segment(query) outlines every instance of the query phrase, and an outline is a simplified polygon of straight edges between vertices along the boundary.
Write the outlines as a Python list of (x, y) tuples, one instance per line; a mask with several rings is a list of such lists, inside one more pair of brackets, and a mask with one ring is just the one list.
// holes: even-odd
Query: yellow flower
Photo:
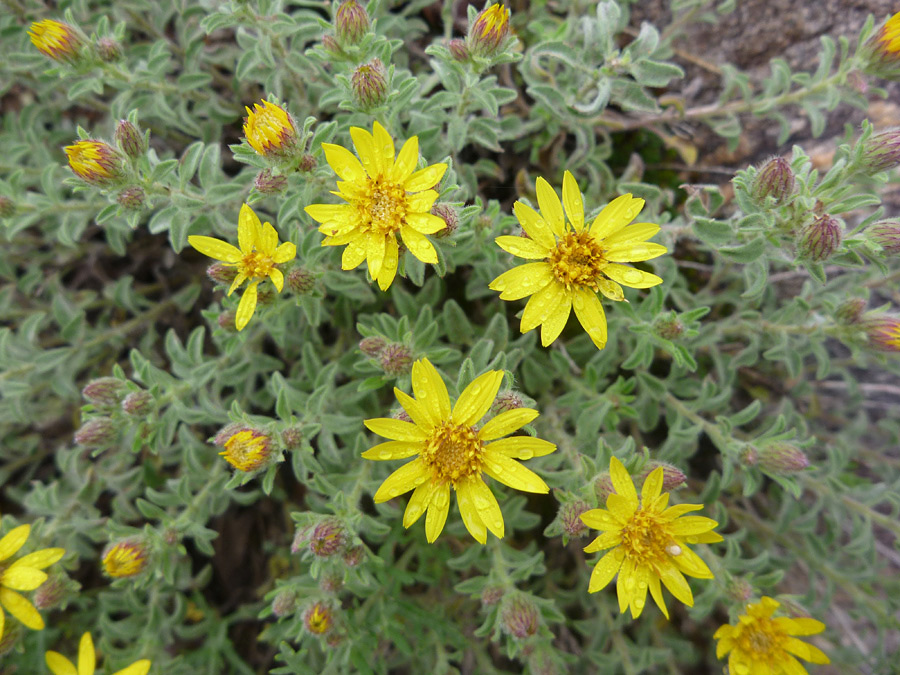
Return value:
[(105, 142), (93, 140), (82, 140), (64, 148), (71, 169), (78, 177), (87, 182), (97, 185), (104, 185), (119, 179), (122, 174), (122, 158), (114, 148)]
[[(47, 651), (45, 655), (46, 663), (54, 675), (93, 675), (96, 667), (96, 656), (92, 639), (89, 633), (85, 631), (80, 641), (77, 667), (60, 653), (53, 651)], [(150, 668), (151, 660), (142, 659), (115, 673), (112, 675), (146, 675)]]
[(350, 131), (359, 159), (343, 146), (323, 143), (322, 147), (329, 165), (342, 180), (335, 194), (345, 200), (346, 204), (312, 204), (304, 210), (321, 225), (319, 231), (326, 235), (323, 246), (346, 246), (342, 259), (342, 268), (350, 271), (366, 260), (371, 277), (386, 291), (396, 275), (399, 255), (398, 232), (407, 249), (422, 262), (434, 264), (438, 262), (436, 250), (425, 235), (433, 234), (445, 228), (446, 224), (441, 218), (429, 213), (439, 193), (432, 189), (438, 184), (447, 168), (447, 164), (437, 164), (415, 171), (418, 159), (418, 139), (415, 135), (406, 141), (396, 158), (393, 139), (376, 120), (372, 134), (362, 128), (352, 127)]
[(32, 42), (41, 53), (57, 61), (71, 61), (78, 57), (83, 42), (77, 31), (71, 25), (48, 19), (32, 23), (28, 34)]
[(583, 550), (590, 553), (611, 548), (595, 565), (589, 584), (589, 592), (593, 593), (607, 586), (618, 572), (617, 589), (620, 612), (624, 613), (630, 606), (632, 618), (637, 618), (643, 610), (648, 591), (665, 616), (669, 616), (662, 594), (660, 582), (679, 600), (693, 607), (693, 595), (684, 575), (709, 579), (714, 576), (705, 563), (687, 547), (688, 543), (715, 543), (723, 540), (720, 535), (710, 531), (719, 524), (711, 519), (699, 516), (682, 517), (688, 512), (702, 509), (702, 505), (680, 504), (667, 508), (669, 493), (661, 493), (664, 477), (663, 467), (658, 467), (645, 478), (639, 500), (633, 481), (621, 461), (614, 457), (610, 461), (610, 478), (615, 491), (607, 497), (606, 509), (593, 509), (582, 514), (581, 519), (588, 527), (605, 531)]
[(771, 617), (780, 604), (776, 600), (764, 596), (759, 603), (746, 605), (746, 615), (739, 615), (737, 625), (722, 625), (713, 636), (718, 640), (716, 657), (721, 658), (729, 654), (728, 667), (730, 675), (755, 675), (762, 672), (771, 675), (806, 675), (807, 671), (794, 656), (815, 664), (827, 664), (831, 661), (821, 650), (794, 637), (818, 634), (826, 628), (821, 621), (810, 618)]
[(481, 11), (473, 23), (469, 33), (469, 46), (473, 52), (480, 55), (489, 56), (496, 52), (510, 32), (510, 10), (501, 4), (495, 4)]
[(270, 223), (261, 224), (260, 219), (248, 205), (244, 203), (239, 214), (238, 231), (239, 249), (230, 244), (208, 236), (189, 236), (188, 240), (191, 246), (201, 253), (237, 269), (237, 274), (228, 291), (229, 296), (246, 280), (250, 279), (250, 284), (240, 300), (236, 315), (236, 328), (240, 331), (247, 325), (255, 310), (257, 299), (257, 284), (269, 277), (279, 293), (282, 289), (284, 282), (283, 274), (275, 265), (288, 262), (296, 256), (296, 246), (289, 241), (278, 245), (278, 234)]
[(247, 141), (254, 150), (261, 155), (269, 157), (287, 154), (292, 149), (296, 136), (294, 124), (289, 114), (278, 105), (262, 100), (262, 105), (254, 104), (253, 110), (245, 106), (248, 115), (244, 120), (243, 132)]
[(332, 627), (334, 618), (332, 610), (321, 602), (316, 602), (305, 611), (303, 617), (304, 625), (309, 632), (314, 635), (323, 635), (328, 632)]
[(135, 576), (144, 570), (148, 562), (148, 551), (146, 546), (142, 541), (134, 539), (117, 542), (109, 547), (103, 556), (102, 562), (104, 570), (108, 575), (114, 578), (121, 578)]
[(900, 56), (900, 11), (889, 19), (878, 33), (877, 38), (882, 50), (887, 54), (894, 56)]
[(548, 487), (541, 478), (515, 460), (547, 455), (557, 449), (554, 444), (527, 435), (500, 439), (534, 420), (540, 414), (535, 409), (519, 408), (498, 414), (479, 429), (474, 426), (491, 408), (503, 378), (502, 371), (489, 371), (474, 380), (461, 394), (452, 409), (446, 386), (433, 365), (426, 358), (414, 362), (411, 376), (415, 399), (395, 388), (393, 392), (411, 419), (411, 423), (389, 418), (370, 419), (364, 422), (372, 432), (393, 440), (374, 447), (362, 454), (365, 459), (388, 460), (417, 457), (391, 474), (376, 492), (374, 502), (381, 503), (414, 489), (403, 518), (403, 527), (408, 528), (427, 511), (425, 528), (427, 541), (434, 542), (442, 530), (448, 514), (451, 488), (456, 492), (461, 516), (468, 531), (480, 543), (485, 544), (488, 529), (499, 538), (504, 536), (503, 517), (496, 499), (482, 478), (482, 472), (508, 486), (528, 492), (547, 493)]
[(270, 457), (270, 438), (266, 435), (251, 429), (244, 429), (232, 435), (224, 444), (225, 450), (219, 453), (231, 465), (241, 471), (247, 472), (254, 471), (262, 467)]
[[(564, 329), (572, 308), (597, 348), (603, 349), (607, 341), (606, 319), (597, 292), (615, 301), (625, 300), (621, 285), (642, 289), (660, 284), (662, 280), (658, 276), (619, 263), (649, 260), (668, 252), (663, 245), (645, 242), (660, 230), (657, 224), (639, 223), (626, 227), (643, 208), (644, 200), (623, 194), (605, 207), (589, 227), (585, 223), (582, 197), (573, 175), (566, 170), (563, 182), (562, 204), (557, 194), (543, 178), (538, 178), (536, 185), (540, 214), (518, 200), (514, 205), (514, 211), (527, 237), (501, 236), (495, 240), (500, 247), (518, 257), (541, 261), (518, 266), (502, 274), (491, 282), (490, 288), (501, 292), (500, 299), (517, 300), (531, 295), (522, 316), (520, 328), (523, 334), (541, 325), (541, 341), (544, 346), (550, 345)], [(568, 220), (564, 218), (563, 203)]]
[(0, 540), (0, 606), (0, 635), (4, 633), (5, 618), (4, 609), (28, 628), (41, 631), (45, 626), (44, 621), (32, 603), (15, 591), (30, 591), (36, 589), (47, 580), (47, 574), (42, 570), (61, 559), (65, 552), (62, 548), (52, 548), (42, 549), (26, 555), (8, 565), (4, 563), (18, 552), (26, 542), (30, 534), (30, 525), (22, 525), (12, 530)]

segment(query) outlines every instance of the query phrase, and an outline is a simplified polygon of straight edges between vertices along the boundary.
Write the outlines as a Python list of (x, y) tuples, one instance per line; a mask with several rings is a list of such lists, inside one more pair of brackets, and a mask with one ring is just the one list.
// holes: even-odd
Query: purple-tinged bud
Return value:
[(370, 18), (365, 8), (356, 0), (343, 0), (336, 10), (334, 22), (336, 37), (341, 44), (356, 45), (360, 42), (369, 30)]
[(274, 302), (278, 295), (278, 293), (273, 286), (267, 284), (257, 291), (257, 305), (260, 306), (268, 305)]
[(494, 4), (480, 12), (470, 27), (468, 35), (468, 46), (470, 53), (482, 57), (490, 57), (495, 56), (510, 32), (510, 11), (501, 4)]
[(314, 170), (318, 166), (318, 161), (314, 155), (306, 153), (302, 156), (298, 165), (297, 170), (303, 173), (308, 173)]
[(319, 583), (320, 589), (324, 592), (332, 594), (336, 594), (342, 589), (344, 584), (342, 575), (332, 572), (323, 574)]
[(226, 442), (235, 434), (248, 428), (244, 424), (233, 422), (220, 429), (212, 439), (213, 444), (219, 447), (224, 447)]
[(144, 206), (146, 202), (146, 194), (142, 187), (136, 186), (130, 186), (121, 191), (117, 196), (116, 201), (122, 207), (127, 210), (134, 211), (141, 210)]
[(760, 448), (758, 463), (760, 469), (765, 472), (776, 475), (786, 475), (800, 472), (809, 467), (809, 460), (802, 450), (790, 444), (777, 442)]
[(505, 632), (518, 639), (523, 639), (533, 636), (539, 629), (539, 615), (536, 607), (531, 599), (524, 595), (516, 594), (505, 602), (501, 615), (502, 627)]
[(365, 556), (365, 550), (363, 546), (357, 545), (347, 550), (342, 557), (344, 564), (349, 567), (356, 567), (361, 563)]
[(580, 538), (587, 532), (587, 528), (581, 519), (580, 515), (591, 509), (588, 504), (582, 500), (576, 500), (563, 504), (560, 508), (557, 517), (567, 537)]
[(512, 390), (508, 390), (498, 394), (493, 403), (490, 409), (492, 413), (497, 414), (524, 407), (524, 401), (518, 392)]
[(334, 613), (328, 606), (321, 602), (315, 602), (303, 613), (303, 621), (305, 629), (311, 634), (317, 636), (322, 636), (329, 632), (333, 627), (334, 619)]
[(147, 149), (147, 145), (146, 138), (135, 124), (127, 120), (123, 119), (118, 122), (115, 132), (115, 140), (120, 150), (129, 157), (133, 158), (137, 158), (143, 155)]
[[(0, 635), (0, 657), (12, 651), (17, 644), (22, 633), (21, 623), (6, 620), (3, 631)], [(12, 675), (16, 670), (7, 671)]]
[(150, 552), (146, 541), (140, 537), (136, 537), (117, 542), (108, 546), (102, 555), (102, 563), (103, 571), (112, 578), (122, 578), (135, 576), (141, 573), (148, 565)]
[(865, 142), (860, 163), (863, 172), (870, 175), (889, 170), (900, 165), (900, 128), (894, 128), (869, 137)]
[(788, 203), (793, 195), (795, 187), (795, 178), (790, 163), (782, 157), (778, 156), (766, 161), (759, 169), (753, 179), (751, 186), (751, 195), (754, 201), (761, 205), (765, 205), (768, 198), (772, 198), (776, 206)]
[(798, 244), (798, 252), (802, 258), (815, 262), (822, 262), (831, 257), (841, 244), (842, 238), (842, 231), (839, 221), (825, 213), (806, 227), (801, 234)]
[(736, 577), (732, 577), (730, 581), (726, 584), (726, 592), (729, 598), (742, 606), (747, 603), (754, 594), (754, 590), (752, 584), (744, 578)]
[(303, 435), (301, 429), (298, 427), (291, 427), (282, 431), (281, 438), (282, 442), (286, 450), (296, 450), (301, 446), (303, 439)]
[(129, 393), (123, 400), (121, 406), (123, 411), (128, 414), (135, 417), (144, 417), (152, 411), (154, 398), (151, 393), (144, 390)]
[(335, 518), (328, 518), (318, 523), (313, 529), (309, 539), (309, 550), (318, 557), (329, 557), (343, 552), (347, 544), (347, 534), (343, 523)]
[(227, 332), (233, 333), (237, 333), (236, 322), (236, 312), (233, 310), (226, 310), (217, 316), (217, 323), (219, 327)]
[(594, 481), (594, 490), (600, 505), (605, 505), (608, 498), (611, 494), (615, 494), (616, 492), (612, 482), (611, 477), (608, 471), (604, 471), (597, 475)]
[(52, 609), (60, 605), (62, 602), (77, 585), (69, 579), (65, 573), (57, 571), (49, 573), (48, 578), (35, 592), (33, 598), (33, 603), (37, 609), (43, 610)]
[(875, 223), (866, 229), (865, 233), (870, 239), (878, 244), (882, 247), (884, 253), (888, 255), (895, 255), (900, 253), (900, 221), (894, 220), (883, 220)]
[(406, 411), (401, 408), (399, 408), (392, 411), (391, 418), (401, 421), (408, 422), (412, 422), (412, 420)]
[(345, 54), (339, 43), (334, 36), (325, 34), (321, 39), (322, 48), (328, 53), (333, 56), (344, 56)]
[(295, 591), (289, 590), (282, 590), (274, 598), (272, 604), (272, 611), (275, 616), (279, 618), (291, 615), (297, 611), (299, 596)]
[(468, 48), (464, 40), (460, 39), (451, 39), (448, 45), (449, 50), (453, 59), (462, 63), (469, 61), (470, 57)]
[(12, 199), (4, 195), (0, 195), (0, 218), (8, 218), (12, 216), (16, 213), (16, 206)]
[(480, 598), (482, 605), (486, 607), (495, 605), (500, 602), (504, 595), (504, 588), (497, 586), (489, 586), (483, 590)]
[(207, 267), (206, 274), (209, 279), (217, 283), (225, 285), (229, 285), (233, 282), (237, 275), (237, 268), (233, 265), (229, 265), (217, 262)]
[(308, 542), (313, 529), (311, 525), (297, 530), (292, 541), (290, 552), (296, 554), (307, 547)]
[(316, 283), (315, 275), (310, 271), (302, 267), (295, 267), (290, 271), (286, 277), (286, 284), (290, 291), (298, 295), (304, 295), (310, 293), (315, 289)]
[(74, 439), (77, 444), (90, 448), (104, 448), (111, 444), (116, 438), (116, 431), (112, 420), (107, 417), (95, 417), (84, 423), (75, 433)]
[(371, 336), (362, 339), (359, 343), (359, 347), (363, 354), (371, 358), (378, 358), (388, 343), (382, 336)]
[(742, 448), (739, 454), (739, 460), (742, 465), (749, 467), (756, 466), (759, 460), (759, 451), (754, 446), (748, 445)]
[(272, 169), (264, 169), (255, 177), (255, 186), (258, 191), (264, 194), (275, 194), (283, 192), (287, 188), (288, 182), (287, 178), (283, 175), (274, 173)]
[(846, 301), (839, 305), (835, 312), (835, 319), (840, 323), (846, 325), (854, 325), (859, 323), (867, 304), (867, 300), (860, 298), (855, 298)]
[(653, 322), (653, 331), (659, 337), (670, 341), (678, 339), (684, 333), (685, 329), (684, 325), (674, 312), (670, 314), (660, 316)]
[(392, 343), (385, 346), (379, 356), (379, 364), (386, 374), (395, 376), (407, 374), (411, 371), (413, 356), (411, 350), (406, 345), (399, 343)]
[(95, 406), (109, 408), (118, 406), (124, 397), (128, 387), (124, 381), (111, 377), (103, 377), (90, 381), (82, 390), (82, 395), (87, 401)]
[(869, 347), (880, 352), (891, 353), (900, 353), (900, 318), (889, 315), (882, 314), (862, 319), (861, 323), (867, 335)]
[(663, 483), (662, 490), (667, 493), (680, 488), (686, 484), (687, 477), (683, 471), (671, 464), (664, 462), (654, 461), (650, 461), (637, 477), (636, 482), (642, 484), (650, 474), (650, 473), (660, 466), (663, 470)]
[(111, 63), (122, 59), (122, 48), (119, 42), (111, 38), (106, 37), (98, 40), (96, 46), (97, 55), (102, 62)]
[(444, 229), (438, 231), (434, 236), (438, 238), (445, 238), (451, 236), (458, 229), (458, 216), (454, 208), (446, 204), (437, 203), (433, 206), (431, 210), (432, 215), (438, 216), (444, 221), (446, 225)]
[(361, 109), (368, 110), (381, 106), (387, 99), (388, 91), (387, 74), (384, 66), (380, 59), (376, 58), (369, 63), (358, 66), (351, 76), (351, 90), (357, 104)]

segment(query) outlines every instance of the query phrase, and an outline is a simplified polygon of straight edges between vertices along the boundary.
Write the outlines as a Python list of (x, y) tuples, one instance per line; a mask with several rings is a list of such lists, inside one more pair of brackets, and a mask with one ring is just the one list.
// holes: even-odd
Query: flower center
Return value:
[(408, 210), (405, 191), (401, 185), (391, 182), (384, 181), (380, 177), (369, 181), (367, 193), (359, 203), (362, 214), (363, 227), (378, 230), (384, 233), (398, 231), (403, 223)]
[(243, 273), (252, 278), (265, 278), (274, 266), (274, 262), (271, 257), (258, 251), (254, 251), (243, 256), (241, 266)]
[(553, 273), (558, 281), (568, 289), (580, 286), (586, 286), (598, 291), (597, 280), (608, 263), (603, 256), (603, 250), (595, 239), (586, 230), (578, 233), (567, 232), (557, 245), (548, 258)]
[(461, 480), (481, 473), (482, 469), (483, 444), (473, 427), (462, 425), (455, 425), (446, 421), (442, 426), (436, 428), (427, 443), (421, 456), (432, 471), (434, 480), (443, 483), (449, 481), (455, 486)]
[(622, 544), (627, 556), (645, 564), (658, 565), (663, 563), (671, 556), (680, 555), (681, 549), (675, 542), (667, 523), (660, 518), (658, 513), (641, 509), (636, 512), (629, 523), (622, 530)]
[(770, 654), (783, 652), (783, 645), (786, 636), (782, 632), (770, 619), (758, 618), (754, 621), (743, 625), (737, 640), (740, 648), (744, 651), (752, 653), (758, 659), (766, 659)]

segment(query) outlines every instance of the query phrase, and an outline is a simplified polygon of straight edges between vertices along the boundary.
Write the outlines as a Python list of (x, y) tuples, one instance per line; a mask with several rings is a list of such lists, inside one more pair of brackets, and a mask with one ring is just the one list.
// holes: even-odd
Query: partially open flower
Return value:
[(311, 635), (321, 636), (326, 634), (333, 628), (334, 618), (334, 613), (328, 606), (321, 602), (315, 602), (303, 613), (303, 622), (306, 629)]
[(345, 549), (347, 542), (347, 532), (341, 521), (335, 518), (328, 518), (318, 523), (313, 529), (309, 537), (309, 548), (317, 557), (329, 557), (340, 553)]
[(900, 353), (900, 318), (888, 315), (875, 315), (862, 320), (862, 325), (868, 338), (868, 343), (871, 348), (886, 353)]
[(225, 450), (219, 454), (224, 457), (227, 462), (240, 471), (249, 472), (255, 471), (265, 466), (271, 457), (271, 440), (269, 436), (260, 431), (253, 429), (244, 429), (232, 435), (224, 444)]
[(490, 57), (495, 55), (509, 34), (510, 30), (509, 22), (510, 18), (510, 11), (501, 4), (495, 4), (482, 10), (470, 27), (468, 35), (468, 46), (471, 53), (484, 57)]
[(864, 54), (867, 62), (865, 70), (869, 73), (887, 79), (900, 79), (900, 11), (888, 19), (885, 23), (867, 42), (864, 48)]
[(132, 577), (138, 575), (146, 568), (149, 558), (149, 550), (146, 542), (138, 538), (131, 538), (110, 545), (103, 553), (102, 560), (104, 572), (111, 577), (116, 578)]
[(120, 180), (124, 174), (123, 158), (114, 148), (105, 142), (94, 140), (81, 140), (64, 148), (71, 169), (76, 176), (89, 183), (98, 186), (107, 186)]
[(85, 43), (79, 32), (74, 27), (62, 22), (46, 19), (32, 24), (28, 34), (36, 48), (43, 54), (57, 61), (64, 62), (72, 62), (78, 59)]
[(291, 117), (286, 109), (262, 99), (262, 105), (256, 102), (252, 110), (246, 106), (247, 115), (244, 119), (243, 133), (248, 143), (256, 152), (265, 157), (276, 158), (290, 156), (295, 151), (297, 138), (295, 126)]

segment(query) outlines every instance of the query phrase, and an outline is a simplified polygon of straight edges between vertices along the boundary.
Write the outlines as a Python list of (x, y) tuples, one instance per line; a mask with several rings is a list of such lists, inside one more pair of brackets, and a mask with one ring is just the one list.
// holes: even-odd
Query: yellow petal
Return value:
[(622, 539), (621, 530), (617, 531), (611, 531), (605, 532), (595, 538), (588, 546), (584, 547), (584, 552), (591, 553), (617, 546), (621, 543)]
[(269, 272), (269, 277), (276, 289), (280, 293), (283, 289), (284, 281), (284, 277), (282, 272), (278, 269), (273, 267)]
[(628, 520), (633, 516), (637, 508), (637, 502), (617, 494), (610, 494), (607, 498), (607, 508), (623, 520)]
[(499, 247), (511, 254), (521, 258), (538, 260), (547, 258), (551, 251), (543, 246), (535, 240), (518, 236), (501, 236), (494, 239)]
[(494, 440), (511, 433), (528, 424), (539, 416), (539, 411), (528, 408), (518, 408), (503, 412), (496, 416), (484, 425), (478, 434), (479, 438), (483, 441), (489, 441)]
[(322, 143), (321, 146), (327, 162), (340, 178), (351, 183), (364, 183), (367, 179), (367, 175), (361, 163), (353, 153), (341, 146), (328, 143)]
[(428, 359), (422, 358), (413, 363), (411, 377), (412, 385), (415, 396), (430, 417), (433, 424), (438, 424), (450, 417), (451, 411), (450, 399), (445, 383), (435, 368)]
[(624, 243), (613, 246), (605, 250), (604, 257), (611, 262), (634, 262), (643, 261), (655, 258), (668, 252), (668, 249), (663, 245), (651, 242), (644, 243)]
[(681, 550), (680, 555), (670, 557), (683, 573), (696, 578), (709, 579), (714, 578), (713, 574), (706, 564), (699, 556), (686, 546), (680, 546)]
[(30, 525), (27, 524), (16, 527), (4, 536), (0, 541), (0, 561), (5, 560), (16, 554), (26, 542), (30, 534)]
[(423, 515), (430, 502), (432, 493), (435, 486), (431, 481), (426, 481), (417, 487), (414, 491), (406, 507), (403, 518), (403, 527), (408, 529), (413, 524)]
[(576, 316), (595, 346), (599, 349), (605, 348), (608, 336), (605, 314), (599, 299), (594, 292), (586, 289), (578, 289), (573, 298), (573, 305)]
[(536, 181), (536, 194), (541, 216), (555, 235), (561, 238), (565, 232), (565, 225), (563, 209), (559, 197), (555, 191), (544, 178), (538, 177)]
[(617, 495), (623, 498), (628, 504), (632, 511), (637, 509), (638, 503), (637, 494), (631, 477), (627, 470), (622, 463), (617, 457), (613, 456), (610, 461), (610, 478)]
[(661, 589), (660, 578), (654, 574), (649, 575), (649, 589), (651, 596), (665, 617), (669, 620), (669, 615)]
[(698, 516), (689, 516), (676, 519), (668, 526), (673, 535), (682, 537), (704, 533), (718, 526), (717, 521), (706, 517)]
[(624, 521), (617, 516), (613, 512), (603, 509), (593, 509), (581, 514), (580, 518), (584, 524), (591, 528), (599, 530), (605, 530), (618, 531), (622, 529)]
[(354, 269), (360, 265), (366, 258), (367, 249), (363, 245), (361, 240), (357, 239), (348, 243), (342, 254), (341, 267), (344, 271)]
[(54, 651), (47, 651), (45, 655), (46, 664), (55, 675), (79, 675), (74, 664), (61, 654)]
[(582, 195), (573, 175), (568, 170), (564, 172), (562, 195), (566, 213), (575, 230), (580, 232), (584, 226), (584, 208)]
[(610, 263), (602, 270), (604, 274), (614, 281), (626, 286), (639, 289), (648, 288), (661, 284), (664, 281), (657, 275), (624, 265), (614, 263)]
[(437, 191), (430, 189), (413, 194), (407, 194), (406, 199), (408, 213), (428, 213), (432, 208), (439, 195)]
[(600, 212), (591, 225), (590, 232), (593, 237), (601, 241), (625, 227), (639, 214), (644, 205), (644, 200), (633, 198), (631, 194), (624, 194), (612, 201)]
[(291, 242), (284, 242), (275, 249), (272, 261), (278, 264), (282, 264), (294, 259), (296, 256), (296, 246)]
[(452, 419), (456, 424), (472, 426), (480, 420), (489, 410), (495, 399), (503, 378), (503, 371), (488, 371), (471, 382), (460, 395), (452, 411)]
[(242, 254), (239, 249), (228, 243), (211, 237), (199, 235), (192, 235), (188, 237), (188, 243), (196, 250), (202, 254), (219, 261), (230, 263), (236, 263), (242, 261)]
[(405, 181), (404, 188), (410, 192), (417, 192), (433, 188), (439, 183), (447, 169), (447, 164), (440, 163), (429, 166), (414, 173)]
[(498, 502), (490, 489), (480, 477), (469, 478), (469, 493), (480, 518), (489, 531), (499, 538), (504, 537), (504, 522)]
[(693, 606), (693, 596), (690, 588), (682, 573), (672, 564), (659, 566), (658, 570), (661, 580), (668, 590), (680, 601), (689, 606)]
[(716, 654), (718, 659), (722, 659), (725, 655), (733, 649), (735, 644), (733, 638), (727, 637), (723, 637), (718, 641), (716, 648)]
[(546, 347), (553, 343), (559, 336), (567, 324), (571, 311), (573, 294), (567, 292), (544, 320), (541, 326), (541, 338), (542, 346)]
[(26, 567), (30, 567), (41, 570), (60, 560), (65, 555), (65, 550), (61, 548), (45, 548), (26, 555), (18, 559), (10, 565), (10, 568), (15, 568), (21, 566)]
[(234, 291), (247, 279), (247, 275), (242, 272), (238, 272), (229, 289), (226, 296), (231, 296)]
[(431, 416), (420, 403), (402, 391), (395, 387), (394, 393), (398, 401), (415, 424), (422, 429), (429, 430), (435, 426)]
[(790, 653), (795, 655), (809, 662), (816, 664), (827, 664), (831, 662), (826, 654), (816, 647), (793, 637), (788, 637), (784, 643), (784, 649)]
[(376, 279), (381, 290), (386, 291), (390, 286), (396, 275), (399, 263), (399, 247), (395, 236), (392, 233), (385, 236), (385, 252), (381, 270)]
[(489, 447), (483, 456), (485, 473), (498, 481), (512, 488), (526, 492), (541, 494), (549, 493), (549, 489), (545, 482), (535, 473), (521, 464), (517, 461), (502, 454), (489, 452)]
[(377, 490), (373, 498), (376, 503), (384, 502), (410, 491), (422, 484), (429, 478), (429, 472), (421, 458), (417, 458), (394, 471)]
[(274, 227), (269, 222), (265, 222), (259, 232), (259, 237), (256, 246), (257, 250), (269, 256), (273, 256), (278, 244), (278, 234)]
[(450, 484), (444, 483), (435, 488), (431, 496), (431, 502), (428, 508), (426, 519), (426, 538), (429, 543), (433, 543), (437, 538), (443, 529), (448, 515), (450, 498)]
[(367, 263), (370, 274), (374, 279), (379, 276), (386, 251), (386, 245), (385, 236), (394, 237), (392, 234), (384, 235), (382, 232), (372, 231), (365, 240), (366, 244)]
[(630, 558), (626, 558), (619, 570), (616, 586), (618, 604), (620, 613), (624, 613), (630, 605), (633, 591), (637, 584), (634, 577), (636, 566), (634, 560)]
[[(482, 544), (486, 543), (487, 530), (474, 504), (474, 499), (471, 487), (471, 482), (467, 481), (459, 484), (456, 488), (457, 498), (459, 510), (465, 526), (467, 530), (473, 537), (477, 541)], [(479, 478), (476, 482), (482, 482)]]
[(421, 261), (426, 263), (435, 264), (438, 262), (437, 254), (431, 242), (422, 234), (404, 224), (400, 231), (402, 239), (404, 243), (412, 254)]
[(778, 617), (773, 620), (776, 625), (789, 635), (797, 636), (801, 636), (817, 634), (823, 632), (826, 626), (823, 622), (811, 618), (803, 617), (792, 618), (786, 617)]
[(398, 441), (390, 441), (379, 444), (362, 453), (362, 457), (366, 459), (379, 461), (390, 460), (404, 459), (420, 453), (423, 448), (422, 442)]
[(624, 557), (624, 552), (620, 549), (614, 549), (603, 556), (596, 564), (591, 574), (589, 585), (589, 593), (593, 593), (602, 589), (608, 585), (620, 570)]
[(374, 418), (372, 419), (364, 420), (364, 425), (372, 432), (383, 437), (398, 441), (417, 442), (426, 440), (427, 436), (425, 432), (414, 424), (407, 422), (390, 418)]
[(96, 657), (94, 647), (91, 636), (89, 632), (85, 632), (82, 636), (79, 646), (78, 663), (78, 675), (93, 675), (96, 664)]
[(692, 538), (691, 543), (695, 543), (708, 544), (721, 542), (725, 540), (721, 535), (715, 532), (708, 532), (695, 535)]
[[(779, 675), (809, 675), (808, 671), (803, 666), (797, 659), (787, 654), (782, 653), (778, 660), (777, 665)], [(774, 675), (774, 667), (769, 671)]]
[(644, 565), (638, 565), (635, 570), (634, 577), (634, 586), (632, 590), (630, 601), (630, 608), (633, 620), (639, 618), (643, 610), (646, 603), (646, 597), (650, 576), (650, 572), (648, 567)]
[(328, 223), (334, 221), (342, 222), (348, 220), (355, 212), (355, 207), (347, 204), (312, 204), (304, 208), (304, 211), (317, 222), (322, 223)]
[(650, 473), (645, 479), (642, 487), (641, 498), (643, 506), (649, 505), (651, 501), (656, 499), (661, 493), (663, 484), (663, 469), (660, 465)]
[(730, 638), (734, 637), (735, 631), (735, 627), (727, 624), (721, 626), (717, 629), (713, 635), (713, 639), (723, 639)]
[(624, 301), (624, 293), (622, 287), (615, 282), (607, 279), (599, 278), (596, 282), (601, 293), (606, 297), (614, 301), (619, 302)]
[(517, 300), (537, 292), (548, 285), (553, 279), (549, 263), (529, 263), (511, 269), (499, 276), (490, 283), (489, 288), (496, 291), (501, 291), (500, 300)]
[(550, 227), (546, 221), (533, 209), (522, 202), (518, 201), (513, 204), (513, 211), (521, 226), (525, 232), (530, 238), (542, 246), (549, 250), (556, 246), (556, 240)]
[(397, 156), (391, 172), (391, 180), (397, 183), (404, 183), (414, 171), (418, 161), (419, 152), (417, 136), (412, 136), (405, 142)]
[(47, 575), (43, 572), (34, 568), (28, 567), (21, 566), (17, 567), (11, 567), (4, 571), (0, 577), (0, 585), (14, 590), (23, 591), (31, 591), (37, 588), (47, 580)]
[(0, 605), (24, 625), (33, 630), (42, 630), (45, 626), (43, 619), (29, 600), (12, 590), (6, 588), (0, 587)]
[(252, 282), (244, 292), (239, 303), (236, 313), (236, 327), (238, 331), (243, 330), (249, 322), (254, 313), (257, 302), (257, 290), (258, 282)]
[(368, 174), (373, 179), (378, 178), (384, 168), (380, 151), (376, 150), (375, 142), (371, 134), (367, 130), (357, 127), (351, 127), (350, 132), (353, 143), (362, 165)]
[(373, 138), (376, 151), (380, 153), (381, 164), (385, 171), (392, 171), (395, 155), (395, 148), (393, 140), (391, 136), (379, 122), (375, 121), (373, 125)]
[(238, 226), (238, 237), (240, 250), (245, 254), (251, 252), (258, 241), (261, 230), (261, 221), (250, 206), (244, 203), (241, 208), (239, 215)]
[(656, 235), (660, 230), (660, 226), (652, 223), (636, 223), (636, 224), (626, 227), (611, 235), (605, 238), (604, 243), (607, 247), (617, 244), (632, 242), (642, 242)]
[(680, 517), (689, 512), (701, 510), (704, 508), (703, 505), (691, 504), (679, 504), (670, 507), (664, 510), (661, 515), (668, 520), (673, 520)]
[(565, 302), (569, 292), (558, 282), (553, 281), (532, 296), (527, 303), (520, 322), (520, 331), (524, 334), (542, 323)]
[(553, 452), (556, 450), (556, 445), (550, 442), (540, 439), (527, 436), (518, 436), (503, 439), (492, 442), (489, 447), (493, 452), (498, 452), (510, 457), (527, 460), (536, 457), (544, 456)]
[(144, 659), (137, 661), (123, 669), (116, 672), (112, 675), (147, 675), (152, 664), (151, 660)]
[(418, 232), (426, 235), (436, 233), (446, 228), (447, 224), (443, 219), (430, 213), (407, 213), (405, 220), (407, 225)]

